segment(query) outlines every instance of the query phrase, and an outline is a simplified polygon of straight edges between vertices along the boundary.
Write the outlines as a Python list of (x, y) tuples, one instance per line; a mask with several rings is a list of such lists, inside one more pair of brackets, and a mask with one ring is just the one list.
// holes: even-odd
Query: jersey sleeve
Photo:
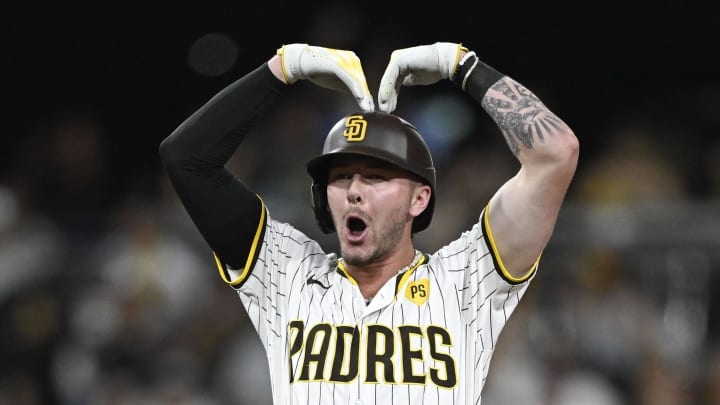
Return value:
[(465, 313), (466, 321), (469, 325), (474, 325), (478, 328), (479, 340), (485, 351), (493, 348), (500, 332), (517, 306), (537, 271), (539, 260), (535, 262), (524, 276), (519, 278), (513, 277), (504, 269), (503, 260), (494, 243), (491, 228), (488, 221), (489, 206), (485, 206), (478, 221), (470, 230), (466, 231), (456, 240), (439, 250), (438, 256), (442, 258), (446, 272), (454, 278), (462, 307), (468, 309)]
[(253, 248), (249, 255), (248, 267), (235, 269), (229, 267), (218, 260), (218, 267), (222, 280), (236, 290), (245, 308), (251, 322), (255, 327), (264, 346), (268, 349), (272, 342), (282, 341), (286, 333), (287, 319), (293, 312), (292, 306), (298, 304), (297, 300), (306, 287), (308, 274), (327, 271), (328, 266), (327, 256), (318, 243), (289, 224), (273, 220), (265, 208), (266, 214), (257, 233), (257, 243), (253, 243)]

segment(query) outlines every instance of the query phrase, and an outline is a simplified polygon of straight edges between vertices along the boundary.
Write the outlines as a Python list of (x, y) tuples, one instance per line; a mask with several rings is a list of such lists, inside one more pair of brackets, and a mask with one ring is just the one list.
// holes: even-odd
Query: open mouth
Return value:
[(366, 229), (368, 225), (363, 220), (357, 217), (350, 217), (347, 221), (346, 226), (349, 235), (357, 237), (361, 236)]

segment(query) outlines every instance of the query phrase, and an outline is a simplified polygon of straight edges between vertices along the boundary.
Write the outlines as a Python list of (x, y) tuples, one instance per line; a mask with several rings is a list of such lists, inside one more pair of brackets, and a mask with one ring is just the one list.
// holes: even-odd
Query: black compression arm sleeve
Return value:
[(187, 119), (160, 144), (159, 150), (162, 161), (170, 180), (183, 204), (199, 231), (220, 259), (234, 268), (240, 268), (244, 265), (260, 220), (262, 205), (258, 197), (226, 169), (225, 165), (254, 124), (273, 107), (287, 86), (273, 76), (266, 64), (258, 68), (223, 89)]

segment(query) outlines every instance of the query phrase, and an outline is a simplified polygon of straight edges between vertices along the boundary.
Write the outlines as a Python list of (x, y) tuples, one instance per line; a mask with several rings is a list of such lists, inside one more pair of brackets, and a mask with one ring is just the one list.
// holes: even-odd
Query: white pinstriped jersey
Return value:
[(444, 405), (479, 404), (492, 354), (499, 335), (536, 273), (537, 262), (522, 279), (515, 279), (506, 272), (497, 253), (488, 227), (485, 209), (474, 227), (432, 255), (423, 255), (405, 271), (387, 282), (367, 306), (355, 281), (344, 270), (342, 263), (324, 252), (318, 244), (291, 226), (263, 216), (248, 264), (254, 262), (246, 271), (227, 270), (219, 264), (222, 279), (235, 288), (266, 350), (270, 371), (274, 404), (440, 404)]

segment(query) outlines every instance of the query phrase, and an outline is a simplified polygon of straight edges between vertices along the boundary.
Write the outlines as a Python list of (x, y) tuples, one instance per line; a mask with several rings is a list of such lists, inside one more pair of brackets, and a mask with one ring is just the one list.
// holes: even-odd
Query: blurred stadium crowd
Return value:
[[(64, 111), (33, 127), (14, 146), (0, 185), (0, 404), (175, 404), (180, 405), (271, 404), (264, 354), (234, 292), (220, 281), (210, 252), (174, 194), (159, 164), (127, 184), (119, 184), (109, 163), (115, 151), (100, 113), (90, 108)], [(720, 301), (717, 295), (720, 279), (720, 147), (717, 93), (705, 87), (687, 88), (681, 98), (694, 101), (683, 110), (668, 105), (672, 99), (656, 101), (614, 120), (601, 135), (589, 140), (552, 93), (552, 84), (539, 88), (517, 76), (575, 129), (581, 143), (580, 165), (553, 239), (543, 256), (536, 280), (500, 338), (482, 403), (554, 405), (720, 405)], [(431, 228), (417, 236), (418, 245), (430, 253), (471, 225), (494, 190), (518, 168), (496, 128), (478, 107), (448, 86), (438, 85), (438, 89), (403, 89), (398, 113), (418, 125), (433, 150), (438, 170), (438, 205)], [(306, 85), (282, 103), (271, 120), (255, 129), (228, 166), (263, 196), (272, 216), (296, 226), (334, 250), (334, 236), (320, 234), (311, 215), (309, 181), (302, 165), (319, 151), (330, 124), (355, 106), (345, 97)], [(385, 54), (365, 63), (366, 70), (381, 71)], [(684, 125), (669, 125), (668, 114), (685, 115)], [(158, 143), (169, 133), (151, 135)], [(133, 155), (121, 158), (131, 166)]]

